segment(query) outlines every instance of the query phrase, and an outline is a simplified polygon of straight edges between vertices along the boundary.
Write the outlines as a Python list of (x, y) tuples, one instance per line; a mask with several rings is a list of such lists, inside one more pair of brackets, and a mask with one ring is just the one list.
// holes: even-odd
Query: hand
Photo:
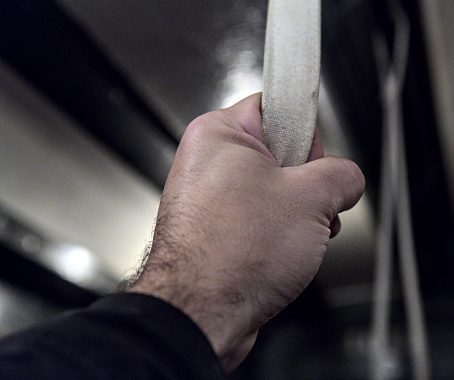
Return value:
[[(142, 272), (130, 291), (150, 294), (161, 298), (179, 308), (195, 321), (208, 338), (228, 373), (242, 361), (254, 344), (258, 329), (297, 297), (314, 277), (323, 259), (331, 232), (330, 226), (339, 213), (350, 208), (358, 202), (364, 190), (365, 182), (360, 170), (352, 161), (334, 157), (317, 158), (323, 156), (321, 143), (317, 133), (310, 157), (313, 161), (298, 167), (282, 169), (262, 143), (260, 105), (260, 94), (256, 94), (227, 109), (208, 113), (194, 120), (188, 127), (179, 147), (164, 190), (160, 207), (151, 251)], [(339, 225), (336, 221), (332, 228), (338, 231)]]

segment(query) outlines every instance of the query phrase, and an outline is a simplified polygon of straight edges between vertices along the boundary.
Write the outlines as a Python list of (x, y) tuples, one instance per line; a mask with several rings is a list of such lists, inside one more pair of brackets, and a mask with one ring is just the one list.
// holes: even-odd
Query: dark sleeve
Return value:
[(117, 294), (102, 299), (86, 309), (69, 312), (50, 322), (0, 340), (0, 379), (186, 379), (221, 379), (225, 378), (218, 360), (206, 338), (192, 321), (180, 311), (160, 300), (152, 297), (138, 294)]

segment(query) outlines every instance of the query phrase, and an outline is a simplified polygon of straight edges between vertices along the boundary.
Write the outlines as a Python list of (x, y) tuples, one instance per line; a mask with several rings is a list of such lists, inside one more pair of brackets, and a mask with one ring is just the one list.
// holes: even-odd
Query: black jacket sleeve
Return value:
[(225, 379), (224, 375), (218, 360), (206, 338), (192, 321), (180, 311), (160, 300), (152, 297), (138, 294), (117, 294), (102, 299), (85, 309), (66, 313), (54, 320), (0, 340), (0, 379), (186, 379)]

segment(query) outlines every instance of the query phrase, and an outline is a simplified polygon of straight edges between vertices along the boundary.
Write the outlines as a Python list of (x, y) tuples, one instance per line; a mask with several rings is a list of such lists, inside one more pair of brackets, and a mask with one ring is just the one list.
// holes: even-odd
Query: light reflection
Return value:
[(237, 55), (235, 60), (231, 63), (230, 68), (221, 84), (222, 98), (219, 108), (225, 108), (230, 106), (249, 95), (262, 90), (262, 69), (258, 62), (257, 55), (253, 51), (247, 50)]
[(28, 259), (34, 261), (68, 281), (95, 292), (99, 294), (111, 293), (117, 286), (117, 279), (112, 276), (98, 256), (92, 251), (80, 245), (61, 242), (49, 242), (46, 237), (35, 231), (29, 229), (13, 218), (3, 215), (0, 209), (0, 241), (18, 254), (24, 256)]
[(215, 51), (215, 56), (221, 68), (217, 74), (220, 79), (218, 83), (215, 104), (212, 105), (213, 108), (225, 108), (252, 94), (262, 90), (262, 83), (263, 67), (262, 69), (266, 9), (261, 9), (255, 6), (245, 7), (242, 13), (241, 21), (233, 28), (227, 32), (219, 42)]
[(66, 279), (80, 285), (85, 285), (93, 279), (97, 272), (98, 263), (92, 252), (82, 246), (66, 244), (59, 244), (50, 248), (46, 257), (48, 262), (56, 272)]
[(226, 80), (228, 84), (225, 86), (226, 90), (219, 108), (225, 108), (231, 106), (239, 101), (244, 98), (254, 93), (258, 92), (262, 90), (262, 77), (261, 73), (254, 72), (236, 71), (230, 71)]

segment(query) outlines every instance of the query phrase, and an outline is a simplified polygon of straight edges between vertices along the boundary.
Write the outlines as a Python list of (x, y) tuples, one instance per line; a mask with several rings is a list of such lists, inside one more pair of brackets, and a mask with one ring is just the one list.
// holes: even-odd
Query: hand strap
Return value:
[(263, 138), (265, 144), (281, 166), (297, 166), (306, 162), (311, 149), (317, 113), (318, 96), (320, 76), (321, 32), (321, 7), (320, 0), (269, 0), (265, 47), (264, 70), (264, 84), (262, 102)]

